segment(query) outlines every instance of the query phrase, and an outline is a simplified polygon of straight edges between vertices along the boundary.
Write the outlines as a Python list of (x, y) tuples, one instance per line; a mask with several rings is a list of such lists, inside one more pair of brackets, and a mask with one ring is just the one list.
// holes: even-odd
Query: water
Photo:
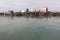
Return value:
[(29, 18), (25, 17), (14, 17), (4, 16), (0, 16), (0, 40), (60, 40), (60, 17), (38, 17), (40, 18), (36, 17), (32, 17), (34, 18), (30, 17)]

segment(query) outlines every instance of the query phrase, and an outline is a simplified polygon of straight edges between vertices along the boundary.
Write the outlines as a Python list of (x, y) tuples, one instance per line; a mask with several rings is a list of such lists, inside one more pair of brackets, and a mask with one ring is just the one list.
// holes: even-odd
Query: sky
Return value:
[(60, 11), (60, 0), (0, 0), (0, 13), (2, 10), (2, 12), (6, 10), (10, 10), (17, 11), (25, 10), (26, 8), (33, 9), (37, 9), (38, 10), (42, 8), (46, 7), (50, 10), (48, 11)]

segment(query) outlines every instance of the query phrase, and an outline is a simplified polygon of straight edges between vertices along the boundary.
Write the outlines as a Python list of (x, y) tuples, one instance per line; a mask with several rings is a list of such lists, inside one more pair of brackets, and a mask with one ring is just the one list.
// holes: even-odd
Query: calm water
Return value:
[(60, 17), (41, 17), (37, 18), (35, 17), (36, 18), (32, 18), (30, 17), (31, 18), (23, 17), (14, 17), (4, 16), (0, 16), (0, 40), (60, 40)]

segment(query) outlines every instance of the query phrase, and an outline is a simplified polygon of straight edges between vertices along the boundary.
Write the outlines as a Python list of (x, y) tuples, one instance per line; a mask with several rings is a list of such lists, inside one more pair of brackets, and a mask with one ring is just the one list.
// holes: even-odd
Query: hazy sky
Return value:
[(0, 11), (9, 10), (19, 11), (25, 9), (25, 8), (34, 9), (40, 9), (44, 7), (48, 7), (50, 11), (60, 11), (60, 0), (0, 0)]

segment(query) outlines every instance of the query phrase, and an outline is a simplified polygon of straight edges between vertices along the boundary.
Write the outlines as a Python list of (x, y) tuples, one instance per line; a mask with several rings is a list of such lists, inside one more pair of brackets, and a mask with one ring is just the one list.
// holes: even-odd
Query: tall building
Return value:
[(46, 8), (46, 12), (48, 12), (48, 8)]
[(43, 8), (39, 10), (41, 11), (39, 12), (44, 12), (44, 13), (48, 12), (48, 8)]
[(29, 9), (27, 7), (26, 12), (29, 12)]

